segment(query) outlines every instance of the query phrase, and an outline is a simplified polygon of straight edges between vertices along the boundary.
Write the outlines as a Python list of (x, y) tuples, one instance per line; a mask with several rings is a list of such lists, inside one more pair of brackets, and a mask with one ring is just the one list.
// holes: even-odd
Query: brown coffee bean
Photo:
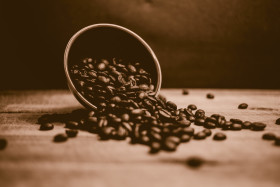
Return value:
[(205, 136), (211, 136), (212, 132), (210, 129), (205, 129), (201, 132), (203, 132), (207, 135)]
[(68, 137), (76, 137), (78, 133), (78, 130), (74, 129), (66, 129), (65, 133), (66, 133)]
[(194, 139), (201, 140), (201, 139), (205, 139), (206, 137), (206, 136), (205, 132), (201, 132), (203, 131), (199, 132), (195, 134), (194, 135)]
[(268, 132), (268, 133), (263, 134), (262, 138), (266, 140), (275, 140), (276, 136), (274, 133), (272, 133)]
[(191, 137), (190, 135), (184, 134), (182, 135), (181, 136), (181, 140), (180, 138), (181, 142), (186, 142), (190, 141)]
[(8, 143), (6, 139), (2, 138), (0, 138), (0, 150), (4, 150), (7, 146)]
[(197, 118), (195, 121), (195, 125), (202, 126), (204, 125), (205, 121), (205, 120), (201, 118)]
[(54, 142), (63, 142), (67, 141), (68, 137), (66, 134), (57, 134), (54, 138)]
[(197, 106), (193, 104), (190, 104), (189, 106), (188, 104), (188, 108), (192, 110), (196, 110), (197, 108)]
[(265, 129), (266, 125), (266, 124), (259, 122), (254, 122), (253, 124), (252, 122), (251, 130), (257, 131), (261, 131)]
[(150, 145), (151, 150), (149, 151), (152, 153), (156, 153), (160, 150), (161, 146), (162, 145), (158, 142), (152, 142)]
[(241, 103), (238, 107), (238, 109), (247, 109), (248, 108), (248, 104), (244, 103)]
[(252, 124), (251, 122), (247, 121), (246, 121), (242, 123), (242, 128), (245, 129), (250, 129)]
[(213, 135), (213, 140), (225, 140), (226, 139), (226, 135), (224, 133), (218, 132), (219, 133), (215, 133), (214, 137)]
[(209, 99), (214, 99), (214, 95), (215, 94), (209, 93), (205, 96)]
[(67, 123), (66, 121), (66, 126), (64, 127), (71, 129), (77, 129), (79, 125), (79, 123), (75, 121), (68, 121)]
[(44, 131), (48, 130), (52, 130), (54, 127), (54, 125), (50, 123), (44, 123), (40, 125), (40, 130)]

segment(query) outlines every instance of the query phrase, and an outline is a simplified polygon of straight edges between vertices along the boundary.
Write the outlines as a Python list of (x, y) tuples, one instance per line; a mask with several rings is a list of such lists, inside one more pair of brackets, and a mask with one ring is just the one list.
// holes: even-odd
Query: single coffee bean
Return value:
[(209, 122), (205, 122), (204, 125), (204, 127), (208, 129), (212, 129), (216, 128), (216, 127), (215, 123), (211, 122), (207, 121)]
[(194, 116), (194, 114), (193, 114), (191, 109), (185, 109), (184, 111), (187, 116)]
[(186, 134), (182, 134), (181, 136), (181, 140), (180, 138), (181, 142), (186, 142), (190, 141), (191, 137), (191, 136)]
[(163, 119), (170, 119), (171, 115), (170, 113), (165, 110), (161, 109), (160, 111), (159, 109), (159, 116)]
[(226, 139), (226, 135), (224, 133), (218, 132), (219, 133), (215, 133), (214, 137), (213, 135), (213, 140), (225, 140)]
[(130, 125), (130, 124), (126, 122), (122, 122), (122, 125), (125, 129), (126, 127), (126, 129), (130, 134), (132, 131), (132, 126), (134, 125)]
[(275, 145), (280, 146), (280, 136), (276, 136), (275, 139)]
[(136, 73), (137, 72), (136, 68), (132, 65), (127, 65), (128, 70), (132, 73)]
[(119, 96), (115, 96), (111, 98), (111, 102), (116, 103), (120, 103), (121, 102), (121, 98)]
[(231, 130), (241, 130), (242, 129), (242, 125), (241, 124), (233, 123), (231, 127)]
[(47, 130), (52, 130), (54, 127), (54, 125), (50, 123), (44, 123), (40, 125), (40, 130), (44, 131)]
[(78, 133), (78, 130), (74, 129), (66, 129), (66, 131), (65, 131), (68, 137), (76, 137)]
[(128, 133), (124, 127), (120, 126), (119, 127), (117, 131), (117, 137), (115, 137), (119, 140), (123, 140), (127, 137)]
[(166, 138), (164, 142), (165, 149), (168, 151), (175, 151), (177, 147), (180, 142), (180, 139), (178, 137), (174, 136), (170, 136)]
[(217, 121), (218, 119), (221, 115), (219, 114), (212, 114), (211, 117), (215, 118)]
[(182, 133), (185, 134), (192, 136), (194, 133), (194, 128), (189, 127), (185, 127), (182, 129)]
[(7, 140), (3, 138), (0, 138), (0, 150), (4, 150), (6, 148), (7, 144)]
[(278, 118), (275, 123), (275, 124), (280, 125), (280, 118)]
[(190, 158), (186, 161), (186, 162), (189, 167), (196, 168), (200, 167), (205, 161), (202, 159), (198, 157), (192, 157)]
[(77, 129), (79, 125), (79, 123), (75, 121), (68, 121), (67, 123), (66, 121), (66, 126), (64, 127), (71, 129)]
[(244, 103), (241, 103), (238, 107), (238, 109), (247, 109), (248, 108), (248, 104)]
[(188, 95), (189, 93), (190, 92), (186, 89), (183, 89), (182, 92), (183, 95)]
[(231, 127), (233, 123), (230, 121), (226, 121), (222, 126), (223, 131), (224, 130), (228, 130), (232, 128)]
[(211, 136), (212, 132), (210, 129), (205, 129), (201, 132), (203, 132), (207, 135), (205, 136)]
[(253, 124), (252, 122), (251, 130), (257, 131), (261, 131), (264, 130), (265, 126), (266, 128), (266, 124), (259, 122), (254, 122)]
[(93, 117), (95, 115), (95, 111), (91, 111), (88, 113), (88, 117)]
[(166, 104), (167, 106), (174, 110), (177, 110), (177, 106), (174, 102), (170, 101), (169, 100)]
[(197, 106), (193, 104), (190, 104), (189, 106), (188, 104), (188, 108), (192, 110), (196, 110), (197, 108)]
[(187, 116), (187, 118), (189, 121), (194, 122), (195, 121), (195, 117), (193, 116)]
[(242, 120), (233, 118), (232, 118), (229, 120), (233, 123), (238, 124), (242, 124), (243, 123)]
[(67, 141), (68, 137), (66, 134), (58, 134), (54, 136), (54, 142), (63, 142)]
[(274, 133), (272, 133), (268, 132), (268, 133), (263, 134), (262, 138), (266, 140), (275, 140), (276, 136)]
[(198, 118), (204, 118), (205, 116), (205, 111), (201, 109), (198, 109), (195, 113), (195, 117)]
[(187, 127), (191, 125), (191, 122), (188, 120), (187, 119), (178, 121), (176, 122), (180, 125), (185, 126)]
[(205, 96), (209, 99), (214, 99), (214, 95), (215, 94), (209, 93)]
[(122, 121), (129, 121), (130, 118), (129, 114), (125, 113), (124, 114), (123, 113), (121, 117)]
[(194, 135), (194, 139), (201, 140), (201, 139), (205, 139), (206, 137), (206, 136), (205, 132), (201, 132), (203, 131), (199, 132), (195, 134)]
[(155, 153), (159, 151), (161, 147), (161, 144), (158, 142), (152, 142), (150, 145), (151, 150), (150, 151), (151, 153)]
[(250, 121), (246, 121), (242, 123), (242, 128), (245, 129), (250, 129), (252, 124)]
[(205, 122), (209, 122), (216, 123), (217, 121), (217, 119), (213, 117), (207, 117), (205, 120)]
[(205, 120), (201, 118), (197, 118), (196, 120), (195, 118), (195, 125), (202, 126), (204, 125), (205, 121)]
[(135, 109), (131, 111), (131, 114), (137, 116), (145, 114), (143, 113), (145, 112), (141, 109)]
[(97, 69), (101, 71), (104, 71), (106, 68), (106, 64), (104, 63), (100, 63), (97, 65)]
[(97, 117), (88, 117), (87, 120), (88, 123), (92, 124), (96, 124), (98, 121)]
[(146, 135), (143, 135), (141, 138), (141, 142), (144, 144), (148, 144), (150, 142), (150, 138)]

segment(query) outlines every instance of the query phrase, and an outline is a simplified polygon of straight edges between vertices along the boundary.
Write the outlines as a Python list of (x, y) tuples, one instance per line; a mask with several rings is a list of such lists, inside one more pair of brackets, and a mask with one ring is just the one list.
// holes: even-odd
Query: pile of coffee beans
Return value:
[[(156, 153), (161, 150), (170, 151), (175, 151), (180, 144), (192, 140), (202, 140), (212, 135), (211, 129), (219, 128), (222, 130), (231, 130), (235, 131), (245, 129), (250, 129), (256, 131), (264, 130), (266, 126), (264, 123), (244, 121), (237, 119), (233, 119), (227, 120), (224, 115), (214, 114), (210, 116), (206, 116), (204, 110), (198, 109), (196, 105), (191, 104), (186, 108), (178, 108), (174, 102), (167, 100), (164, 96), (160, 95), (156, 96), (154, 84), (151, 74), (141, 66), (141, 63), (124, 61), (116, 58), (110, 59), (99, 59), (85, 58), (79, 63), (70, 68), (70, 76), (75, 86), (82, 96), (96, 106), (96, 109), (88, 110), (83, 109), (74, 111), (70, 114), (60, 115), (46, 115), (39, 118), (38, 121), (41, 125), (40, 130), (49, 130), (53, 129), (52, 122), (57, 121), (65, 123), (66, 131), (53, 137), (55, 142), (63, 142), (72, 137), (76, 137), (79, 130), (83, 130), (100, 135), (100, 139), (105, 140), (111, 139), (122, 140), (129, 138), (132, 143), (137, 143), (149, 146), (151, 153)], [(219, 132), (213, 136), (213, 140), (226, 140), (226, 134)], [(197, 132), (190, 126), (192, 123), (199, 126), (203, 126), (204, 130)], [(214, 94), (207, 94), (207, 98), (211, 99), (214, 98)], [(184, 89), (183, 94), (188, 94), (188, 91)]]

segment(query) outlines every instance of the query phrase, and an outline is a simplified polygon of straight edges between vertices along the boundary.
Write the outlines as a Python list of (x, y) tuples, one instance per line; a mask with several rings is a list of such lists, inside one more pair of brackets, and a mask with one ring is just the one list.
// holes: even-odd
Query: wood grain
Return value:
[[(132, 145), (128, 141), (100, 141), (96, 135), (80, 131), (78, 137), (63, 143), (53, 143), (52, 138), (56, 134), (64, 131), (64, 125), (56, 122), (54, 130), (46, 132), (39, 131), (36, 122), (38, 117), (46, 113), (68, 113), (81, 106), (69, 92), (65, 90), (49, 91), (1, 91), (0, 96), (0, 136), (8, 139), (8, 147), (0, 152), (0, 186), (6, 187), (13, 186), (25, 187), (52, 186), (136, 186), (247, 186), (280, 186), (280, 147), (274, 146), (272, 142), (261, 140), (263, 132), (255, 132), (248, 130), (243, 130), (238, 132), (226, 131), (227, 140), (220, 142), (213, 141), (212, 137), (203, 141), (193, 140), (188, 143), (181, 144), (176, 152), (172, 153), (162, 152), (157, 155), (149, 155), (147, 146), (137, 145)], [(163, 89), (161, 94), (166, 95), (168, 99), (175, 101), (179, 107), (185, 107), (189, 104), (195, 104), (200, 108), (205, 109), (207, 116), (217, 112), (229, 118), (239, 118), (243, 120), (256, 121), (267, 123), (266, 132), (274, 132), (280, 136), (280, 126), (275, 125), (275, 120), (280, 117), (280, 90), (233, 90), (191, 89), (189, 95), (181, 95), (181, 89)], [(193, 169), (186, 165), (186, 160), (193, 156), (198, 156), (206, 160), (206, 163), (199, 168)], [(249, 103), (249, 107), (245, 110), (240, 110), (236, 107), (243, 102)], [(210, 92), (215, 94), (215, 99), (209, 100), (204, 96)], [(202, 129), (193, 125), (196, 130)], [(214, 129), (215, 133), (221, 129)]]

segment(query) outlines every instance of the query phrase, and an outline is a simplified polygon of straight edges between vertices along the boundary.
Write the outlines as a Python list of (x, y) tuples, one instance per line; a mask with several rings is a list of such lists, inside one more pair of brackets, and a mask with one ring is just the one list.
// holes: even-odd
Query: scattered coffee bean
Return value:
[(233, 118), (230, 119), (230, 120), (232, 123), (241, 124), (243, 123), (242, 120)]
[(7, 140), (3, 138), (0, 138), (0, 150), (4, 150), (6, 148), (7, 144)]
[(259, 122), (254, 122), (253, 124), (252, 122), (251, 130), (257, 131), (261, 131), (265, 129), (266, 125), (266, 124)]
[(66, 129), (65, 133), (66, 133), (68, 137), (76, 137), (78, 133), (78, 130), (74, 129)]
[(248, 105), (249, 104), (243, 103), (241, 103), (238, 107), (238, 109), (247, 109)]
[(224, 130), (228, 130), (231, 129), (233, 123), (230, 121), (226, 121), (222, 126), (223, 131)]
[(246, 121), (242, 123), (242, 128), (245, 129), (250, 129), (252, 124), (250, 121)]
[(274, 133), (267, 132), (269, 133), (264, 133), (262, 137), (263, 139), (268, 140), (275, 140), (276, 136)]
[(204, 118), (205, 116), (205, 111), (201, 109), (198, 109), (195, 113), (195, 117), (198, 118)]
[(202, 132), (199, 132), (195, 134), (194, 135), (194, 139), (201, 140), (201, 139), (205, 139), (207, 135), (205, 134), (207, 133), (200, 131)]
[(195, 118), (195, 125), (202, 126), (204, 125), (205, 121), (205, 120), (201, 118), (197, 118), (196, 120)]
[(151, 150), (149, 151), (152, 153), (157, 153), (161, 148), (161, 144), (158, 142), (152, 142), (150, 146)]
[(212, 132), (210, 129), (205, 129), (201, 132), (203, 132), (207, 135), (205, 136), (211, 136)]
[(57, 134), (54, 138), (54, 142), (65, 142), (68, 138), (69, 137), (65, 134)]
[(189, 104), (191, 105), (188, 105), (188, 108), (192, 110), (197, 110), (197, 106), (193, 104)]
[(54, 127), (54, 125), (50, 123), (42, 123), (40, 126), (40, 130), (44, 131), (47, 130), (52, 130)]
[(233, 130), (241, 130), (242, 129), (242, 125), (241, 124), (233, 123), (230, 129)]
[(280, 125), (280, 118), (278, 118), (275, 123), (275, 124)]
[(183, 134), (181, 137), (181, 142), (186, 142), (190, 141), (191, 137), (191, 136), (187, 134)]
[(226, 135), (224, 133), (218, 132), (219, 133), (215, 133), (215, 135), (213, 137), (214, 140), (225, 140), (226, 139)]
[(215, 94), (209, 93), (205, 96), (209, 99), (214, 99), (214, 95)]
[(211, 122), (207, 121), (209, 122), (205, 122), (204, 125), (204, 127), (208, 129), (212, 129), (216, 128), (216, 127), (215, 123)]
[(71, 129), (77, 129), (79, 124), (79, 123), (75, 121), (68, 121), (67, 123), (66, 121), (66, 126), (64, 127)]
[(205, 161), (202, 159), (198, 157), (192, 157), (190, 158), (186, 161), (186, 162), (189, 167), (196, 168), (200, 167)]
[(183, 89), (182, 92), (183, 95), (188, 95), (189, 93), (190, 92), (186, 89)]

